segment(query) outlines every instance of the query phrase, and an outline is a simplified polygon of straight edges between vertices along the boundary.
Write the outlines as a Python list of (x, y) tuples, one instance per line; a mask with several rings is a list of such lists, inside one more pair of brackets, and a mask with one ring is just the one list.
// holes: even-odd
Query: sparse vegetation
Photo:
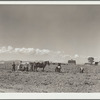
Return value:
[[(49, 66), (46, 66), (45, 70), (43, 73), (41, 69), (38, 69), (38, 72), (34, 72), (18, 71), (13, 72), (11, 71), (11, 67), (12, 67), (10, 63), (6, 64), (4, 65), (0, 65), (0, 92), (36, 92), (40, 93), (41, 92), (45, 93), (58, 92), (58, 93), (61, 92), (100, 92), (100, 66), (95, 66), (94, 68), (94, 65), (89, 66), (81, 65), (62, 65), (61, 73), (55, 72), (55, 67), (58, 65), (53, 65), (53, 64)], [(84, 67), (84, 73), (80, 73), (80, 67)], [(4, 66), (6, 65), (6, 67)]]

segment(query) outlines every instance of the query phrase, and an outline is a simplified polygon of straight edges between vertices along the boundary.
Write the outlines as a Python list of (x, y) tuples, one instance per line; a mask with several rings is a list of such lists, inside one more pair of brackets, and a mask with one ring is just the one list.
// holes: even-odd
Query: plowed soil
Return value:
[[(53, 92), (60, 93), (64, 93), (71, 92), (75, 93), (79, 92), (81, 93), (86, 92), (84, 93), (93, 92), (100, 92), (100, 66), (96, 66), (92, 65), (93, 66), (77, 65), (62, 65), (62, 71), (61, 73), (55, 72), (55, 69), (56, 65), (54, 65), (46, 66), (45, 70), (46, 71), (42, 72), (42, 69), (38, 69), (38, 72), (30, 72), (32, 71), (26, 72), (18, 71), (12, 72), (11, 69), (11, 65), (5, 67), (4, 65), (0, 65), (0, 92), (18, 92), (23, 93), (21, 92), (27, 93), (27, 92), (44, 93), (55, 93)], [(81, 66), (85, 68), (84, 73), (80, 73), (80, 69), (79, 69)]]

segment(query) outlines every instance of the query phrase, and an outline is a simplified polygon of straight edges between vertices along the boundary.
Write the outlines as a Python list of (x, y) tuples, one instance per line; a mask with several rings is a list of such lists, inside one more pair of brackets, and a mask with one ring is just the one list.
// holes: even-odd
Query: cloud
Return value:
[(0, 53), (6, 52), (6, 47), (2, 47), (1, 49), (0, 47)]
[(34, 48), (15, 48), (13, 51), (13, 52), (18, 53), (33, 53), (34, 52)]
[(80, 55), (76, 54), (75, 53), (74, 58), (78, 58), (79, 56)]
[(57, 51), (57, 54), (60, 54), (61, 52), (62, 51)]
[[(54, 51), (46, 49), (42, 49), (36, 48), (38, 49), (30, 48), (24, 48), (26, 47), (20, 48), (15, 48), (11, 46), (6, 47), (4, 46), (2, 47), (0, 47), (0, 55), (2, 55), (2, 54), (6, 56), (7, 57), (4, 57), (9, 59), (9, 57), (13, 59), (13, 58), (16, 59), (20, 58), (21, 59), (26, 59), (24, 60), (28, 59), (30, 59), (28, 60), (33, 59), (37, 60), (35, 59), (39, 60), (37, 59), (42, 60), (59, 61), (63, 61), (65, 59), (66, 61), (67, 55), (64, 54), (64, 52), (58, 51)], [(68, 57), (70, 57), (69, 54)]]
[(7, 46), (9, 47), (2, 46), (4, 47), (0, 47), (0, 53), (21, 53), (28, 54), (33, 53), (37, 55), (42, 55), (51, 53), (50, 52), (50, 50), (46, 49), (42, 49), (41, 51), (41, 49), (27, 48), (14, 48), (11, 46)]
[(10, 46), (7, 47), (4, 46), (0, 48), (0, 53), (4, 53), (9, 52), (10, 54), (13, 49), (13, 48), (14, 47)]
[(8, 46), (8, 51), (14, 50), (13, 49), (13, 47), (12, 46)]
[[(55, 51), (46, 49), (42, 49), (36, 48), (38, 49), (32, 48), (24, 48), (26, 47), (20, 48), (15, 48), (11, 46), (6, 47), (4, 46), (2, 47), (0, 47), (0, 59), (4, 58), (9, 60), (11, 57), (11, 59), (15, 59), (30, 60), (48, 60), (56, 62), (64, 62), (68, 63), (66, 62), (70, 59), (75, 59), (77, 61), (81, 62), (85, 61), (86, 62), (88, 57), (86, 56), (75, 54), (74, 56), (66, 54), (65, 52), (59, 51)], [(94, 57), (97, 62), (98, 60), (99, 62), (100, 58), (96, 57)]]
[(46, 49), (40, 50), (41, 49), (37, 49), (35, 50), (36, 54), (40, 54), (41, 55), (50, 53), (50, 50)]

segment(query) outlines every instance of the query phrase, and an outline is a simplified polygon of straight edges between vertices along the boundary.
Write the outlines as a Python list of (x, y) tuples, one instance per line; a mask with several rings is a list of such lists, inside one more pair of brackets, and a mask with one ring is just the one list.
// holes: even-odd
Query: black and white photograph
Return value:
[(0, 5), (0, 92), (3, 93), (99, 93), (100, 91), (100, 5), (27, 5), (29, 4), (23, 5), (16, 5)]

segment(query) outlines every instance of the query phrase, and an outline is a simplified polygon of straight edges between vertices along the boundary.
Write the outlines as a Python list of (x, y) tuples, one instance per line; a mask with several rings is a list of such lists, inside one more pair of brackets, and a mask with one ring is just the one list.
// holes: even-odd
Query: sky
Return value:
[(87, 59), (90, 56), (94, 57), (96, 61), (100, 61), (100, 10), (100, 6), (98, 5), (69, 5), (62, 5), (64, 6), (58, 5), (0, 5), (0, 60), (16, 60), (20, 59), (25, 60), (48, 60), (53, 61), (66, 62), (70, 59), (76, 59), (77, 63), (83, 63), (88, 62)]

